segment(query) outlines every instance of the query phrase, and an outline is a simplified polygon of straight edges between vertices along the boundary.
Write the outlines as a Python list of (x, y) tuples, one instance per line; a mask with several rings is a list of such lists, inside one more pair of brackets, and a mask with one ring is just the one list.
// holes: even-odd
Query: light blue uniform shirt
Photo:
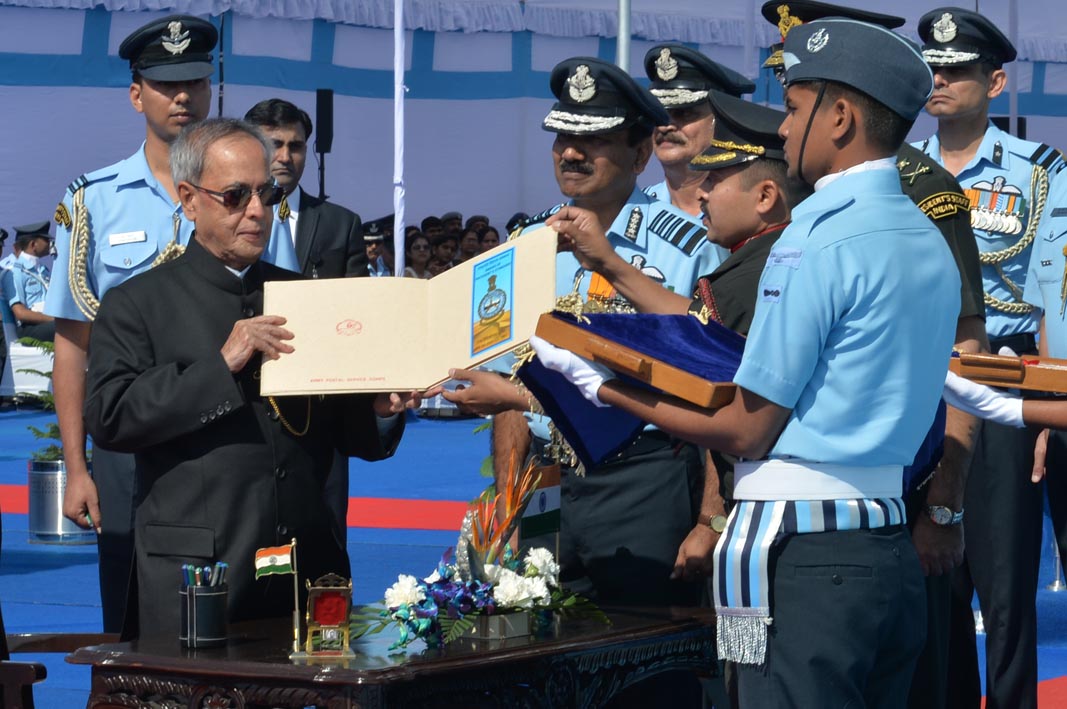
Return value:
[[(971, 203), (971, 220), (979, 251), (985, 253), (1009, 249), (1021, 239), (1033, 220), (1040, 220), (1043, 215), (1035, 213), (1038, 201), (1033, 186), (1034, 164), (1043, 164), (1052, 173), (1058, 171), (1062, 161), (1052, 150), (1042, 144), (1017, 138), (990, 123), (975, 156), (956, 177)], [(1023, 301), (1032, 247), (1028, 247), (1019, 254), (1002, 262), (1000, 266), (1004, 276), (1017, 286), (1015, 293), (992, 264), (982, 264), (983, 287), (986, 293), (1001, 301), (1014, 304)], [(1036, 333), (1041, 313), (1036, 311), (1028, 314), (1014, 314), (1001, 311), (986, 304), (986, 330), (991, 339), (1023, 333)], [(939, 140), (935, 133), (928, 141), (914, 144), (943, 166)], [(1045, 211), (1056, 205), (1047, 200)]]
[[(679, 210), (667, 202), (654, 199), (636, 188), (607, 231), (607, 238), (620, 256), (666, 288), (687, 297), (691, 294), (698, 278), (715, 270), (728, 254), (721, 248), (707, 240), (705, 230), (698, 219)], [(615, 305), (628, 305), (602, 277), (582, 268), (571, 252), (557, 254), (556, 271), (556, 295), (563, 296), (573, 292), (576, 283), (583, 300), (595, 297)], [(565, 205), (558, 205), (530, 219), (522, 233), (541, 227), (547, 218)], [(540, 417), (530, 417), (533, 435), (548, 438), (547, 423)], [(492, 369), (507, 368), (513, 358), (503, 357), (491, 363)]]
[[(689, 297), (698, 278), (713, 271), (726, 257), (726, 251), (707, 240), (705, 230), (698, 219), (679, 210), (666, 202), (655, 200), (636, 188), (607, 231), (607, 237), (617, 254), (657, 282), (672, 291)], [(578, 288), (583, 298), (596, 297), (617, 305), (626, 305), (624, 301), (604, 279), (582, 268), (572, 253), (558, 253), (556, 267), (557, 295), (562, 296), (572, 292), (578, 279)], [(523, 232), (542, 227), (542, 222), (565, 205), (559, 205), (532, 218)]]
[[(173, 239), (175, 214), (180, 220), (178, 243), (187, 245), (194, 226), (181, 215), (180, 206), (175, 204), (148, 167), (143, 144), (140, 149), (127, 159), (80, 177), (69, 186), (63, 196), (62, 205), (70, 216), (74, 215), (72, 200), (77, 189), (84, 187), (84, 203), (89, 213), (90, 233), (87, 266), (87, 283), (98, 302), (110, 288), (151, 267), (155, 259)], [(84, 321), (90, 320), (76, 304), (72, 296), (69, 270), (71, 255), (71, 234), (68, 226), (61, 223), (57, 226), (56, 247), (58, 255), (54, 267), (54, 278), (46, 300), (45, 313), (55, 317)]]
[(1067, 248), (1067, 171), (1063, 170), (1062, 158), (1050, 171), (1050, 187), (1046, 208), (1033, 244), (1023, 300), (1044, 309), (1045, 333), (1049, 356), (1057, 358), (1067, 358), (1067, 321), (1062, 294), (1067, 270), (1067, 258), (1064, 253)]
[(772, 249), (760, 280), (754, 318), (735, 383), (791, 411), (785, 428), (770, 452), (770, 457), (793, 457), (815, 462), (868, 466), (910, 464), (934, 418), (954, 340), (960, 301), (960, 279), (952, 256), (940, 232), (902, 192), (896, 169), (881, 169), (844, 175), (812, 195), (793, 210), (793, 220)]
[(10, 270), (13, 266), (18, 257), (13, 253), (9, 253), (9, 254), (0, 259), (0, 270)]
[(643, 192), (655, 200), (670, 203), (671, 200), (668, 186), (666, 180), (660, 182), (644, 188)]
[(23, 253), (19, 257), (11, 271), (10, 276), (12, 290), (9, 295), (5, 287), (4, 297), (10, 307), (19, 302), (28, 309), (33, 310), (35, 305), (45, 300), (49, 287), (50, 272), (48, 268), (39, 262), (34, 263), (28, 255)]

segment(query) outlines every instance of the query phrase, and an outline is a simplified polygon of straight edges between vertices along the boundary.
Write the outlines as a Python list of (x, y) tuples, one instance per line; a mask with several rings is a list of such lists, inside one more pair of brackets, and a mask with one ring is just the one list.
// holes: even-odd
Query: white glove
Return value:
[(555, 346), (536, 336), (532, 336), (529, 341), (541, 363), (547, 368), (563, 375), (578, 388), (584, 398), (599, 407), (608, 407), (598, 398), (598, 391), (604, 382), (617, 377), (612, 371), (603, 366), (587, 360), (569, 351)]
[(1023, 419), (1023, 402), (1021, 398), (1008, 395), (990, 387), (969, 380), (949, 371), (946, 375), (943, 397), (947, 404), (977, 417), (1005, 425), (1020, 428), (1025, 426)]

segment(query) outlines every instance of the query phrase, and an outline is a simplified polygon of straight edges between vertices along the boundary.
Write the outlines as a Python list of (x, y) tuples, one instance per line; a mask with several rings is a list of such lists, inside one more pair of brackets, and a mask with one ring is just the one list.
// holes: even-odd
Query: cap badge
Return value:
[(802, 20), (790, 14), (790, 7), (786, 4), (782, 4), (777, 7), (777, 11), (779, 15), (780, 19), (778, 23), (778, 27), (783, 41), (791, 29), (802, 24)]
[(590, 74), (589, 66), (583, 64), (576, 67), (574, 75), (567, 79), (569, 95), (571, 99), (578, 103), (583, 103), (592, 99), (596, 94), (596, 83), (594, 78)]
[(678, 62), (672, 56), (669, 48), (663, 48), (655, 62), (657, 76), (663, 81), (670, 81), (676, 78), (678, 74)]
[(172, 55), (181, 55), (189, 46), (191, 42), (190, 34), (187, 30), (183, 32), (183, 27), (181, 21), (174, 21), (169, 23), (167, 29), (169, 36), (164, 36), (162, 40), (162, 47)]
[(827, 45), (829, 37), (826, 28), (820, 28), (808, 38), (806, 46), (807, 50), (812, 53), (816, 53), (822, 50)]
[(958, 28), (952, 17), (951, 13), (946, 12), (941, 15), (937, 22), (933, 23), (932, 28), (932, 33), (935, 40), (940, 43), (952, 42), (957, 36)]

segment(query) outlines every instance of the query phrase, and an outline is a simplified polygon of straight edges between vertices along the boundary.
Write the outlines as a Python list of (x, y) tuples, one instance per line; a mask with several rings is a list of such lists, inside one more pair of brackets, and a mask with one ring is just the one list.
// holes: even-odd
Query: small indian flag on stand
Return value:
[(293, 553), (293, 544), (280, 546), (257, 549), (255, 556), (255, 579), (272, 574), (294, 574)]

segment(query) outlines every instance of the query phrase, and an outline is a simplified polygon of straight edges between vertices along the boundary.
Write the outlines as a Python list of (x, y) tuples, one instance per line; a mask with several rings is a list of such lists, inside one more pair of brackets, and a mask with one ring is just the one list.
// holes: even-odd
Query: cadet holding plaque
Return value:
[(960, 300), (960, 284), (950, 251), (938, 231), (901, 191), (894, 155), (932, 90), (932, 76), (914, 45), (884, 28), (845, 19), (827, 19), (792, 29), (785, 41), (786, 117), (780, 129), (790, 174), (812, 185), (816, 192), (793, 210), (792, 220), (770, 252), (759, 286), (754, 319), (736, 377), (737, 397), (719, 410), (703, 409), (619, 382), (611, 373), (568, 352), (533, 340), (541, 362), (577, 383), (591, 402), (619, 407), (682, 439), (747, 458), (737, 466), (734, 493), (737, 500), (716, 550), (714, 583), (719, 657), (737, 663), (741, 707), (830, 706), (903, 706), (925, 633), (925, 599), (922, 570), (906, 529), (902, 496), (903, 466), (910, 464), (935, 415), (952, 346)]

